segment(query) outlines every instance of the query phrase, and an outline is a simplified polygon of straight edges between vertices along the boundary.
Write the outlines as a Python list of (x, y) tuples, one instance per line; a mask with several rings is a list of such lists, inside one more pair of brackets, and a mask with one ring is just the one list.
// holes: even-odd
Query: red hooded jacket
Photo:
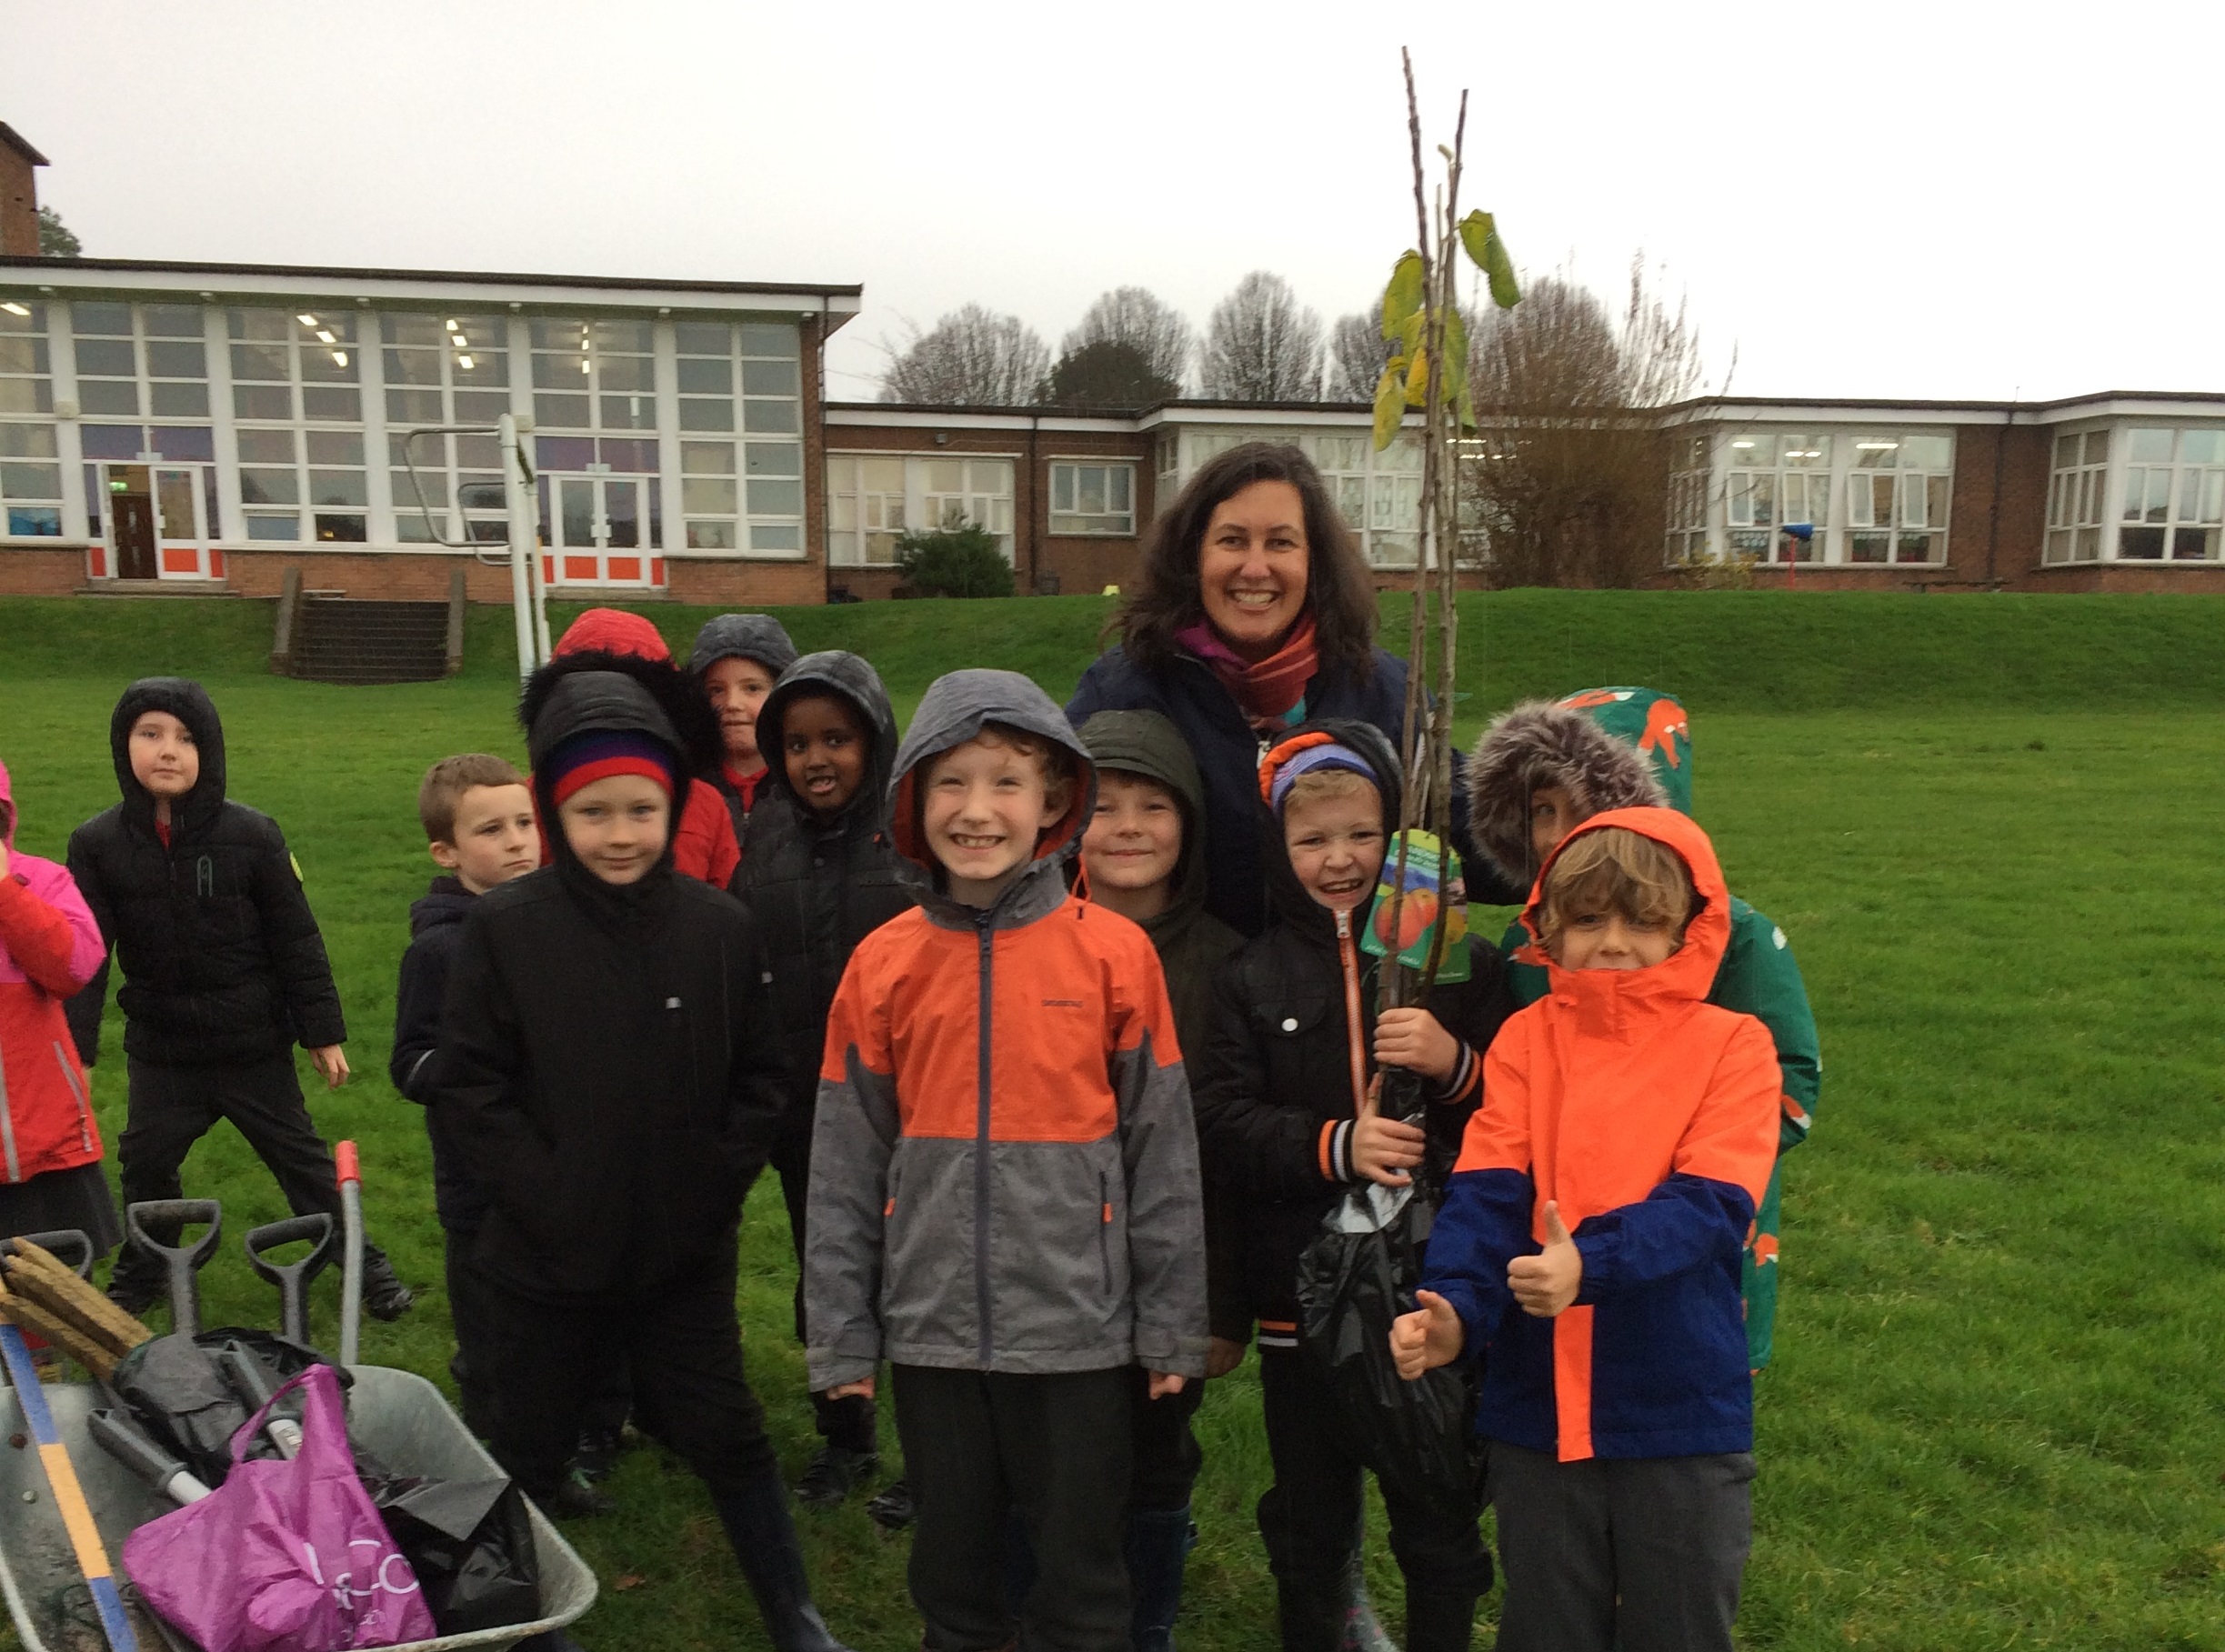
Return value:
[(5, 766), (0, 766), (0, 812), (5, 818), (6, 866), (0, 876), (0, 1182), (16, 1185), (42, 1173), (80, 1166), (103, 1157), (103, 1145), (89, 1103), (89, 1088), (66, 1022), (64, 1002), (95, 977), (105, 955), (105, 944), (96, 922), (66, 868), (54, 862), (15, 852), (13, 795)]

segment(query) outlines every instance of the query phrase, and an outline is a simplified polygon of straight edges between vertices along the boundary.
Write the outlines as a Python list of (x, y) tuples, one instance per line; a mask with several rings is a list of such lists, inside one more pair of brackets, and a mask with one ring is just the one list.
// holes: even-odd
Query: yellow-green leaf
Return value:
[(1423, 264), (1419, 254), (1410, 249), (1400, 255), (1383, 296), (1381, 328), (1382, 336), (1387, 340), (1399, 338), (1407, 321), (1421, 308), (1424, 296)]
[(1519, 291), (1510, 256), (1498, 235), (1492, 215), (1478, 210), (1470, 213), (1458, 225), (1462, 245), (1473, 262), (1486, 274), (1493, 300), (1501, 308), (1511, 308), (1519, 301)]
[(1472, 431), (1479, 427), (1469, 387), (1464, 383), (1458, 390), (1457, 397), (1457, 408), (1460, 425), (1463, 429)]
[(1428, 363), (1426, 352), (1418, 352), (1408, 368), (1405, 383), (1405, 398), (1408, 405), (1418, 406), (1426, 404), (1428, 377)]
[(1448, 309), (1446, 318), (1444, 352), (1446, 384), (1449, 395), (1457, 400), (1466, 394), (1469, 349), (1464, 317), (1457, 305)]
[(1379, 380), (1374, 404), (1373, 437), (1375, 450), (1385, 450), (1397, 436), (1406, 411), (1405, 380), (1400, 373), (1388, 368)]

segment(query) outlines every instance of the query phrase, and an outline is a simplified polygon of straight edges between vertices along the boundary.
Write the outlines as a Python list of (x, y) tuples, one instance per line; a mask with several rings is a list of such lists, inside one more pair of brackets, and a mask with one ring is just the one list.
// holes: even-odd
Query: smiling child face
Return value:
[(778, 733), (785, 775), (790, 789), (817, 817), (830, 819), (848, 805), (864, 779), (870, 740), (855, 708), (846, 699), (831, 695), (806, 695), (788, 701), (781, 711)]
[(1285, 841), (1293, 872), (1312, 899), (1333, 911), (1349, 911), (1367, 900), (1376, 886), (1386, 850), (1380, 796), (1372, 785), (1364, 785), (1322, 796), (1293, 796), (1282, 811)]

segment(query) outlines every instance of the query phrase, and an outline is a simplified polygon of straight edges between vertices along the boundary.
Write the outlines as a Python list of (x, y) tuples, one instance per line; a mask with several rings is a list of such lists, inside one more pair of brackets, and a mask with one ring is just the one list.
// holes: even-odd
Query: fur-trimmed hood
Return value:
[(1530, 846), (1529, 819), (1533, 796), (1539, 789), (1556, 786), (1568, 792), (1580, 818), (1619, 808), (1666, 806), (1669, 801), (1646, 758), (1579, 709), (1549, 700), (1520, 703), (1496, 719), (1479, 740), (1466, 767), (1470, 833), (1474, 846), (1493, 863), (1508, 883), (1528, 890), (1538, 871)]
[(666, 659), (591, 648), (561, 654), (535, 671), (521, 693), (517, 720), (529, 736), (556, 686), (567, 677), (586, 672), (616, 672), (633, 679), (649, 694), (678, 738), (687, 772), (693, 776), (717, 774), (725, 752), (718, 721), (698, 682)]

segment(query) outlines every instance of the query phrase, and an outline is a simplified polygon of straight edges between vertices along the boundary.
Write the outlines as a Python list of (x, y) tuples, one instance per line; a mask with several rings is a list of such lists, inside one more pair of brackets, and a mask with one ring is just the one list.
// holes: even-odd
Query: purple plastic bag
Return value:
[(241, 1460), (272, 1407), (266, 1405), (232, 1439), (230, 1474), (208, 1497), (138, 1527), (123, 1545), (123, 1569), (159, 1615), (209, 1652), (336, 1652), (434, 1638), (437, 1633), (418, 1582), (356, 1474), (333, 1369), (316, 1364), (279, 1387), (272, 1401), (303, 1389), (303, 1447), (295, 1459)]

